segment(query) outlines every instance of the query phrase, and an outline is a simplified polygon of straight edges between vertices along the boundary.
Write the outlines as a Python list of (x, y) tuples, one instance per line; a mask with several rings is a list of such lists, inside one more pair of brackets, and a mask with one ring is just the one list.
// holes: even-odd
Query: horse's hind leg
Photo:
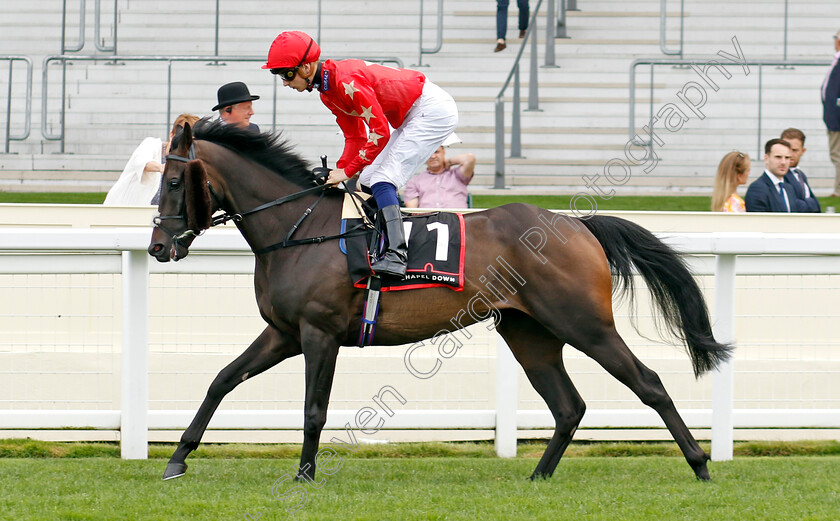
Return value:
[(530, 382), (545, 401), (555, 420), (555, 428), (554, 433), (543, 455), (533, 473), (530, 479), (551, 477), (585, 412), (585, 404), (575, 388), (565, 369), (562, 358), (563, 342), (553, 335), (534, 319), (518, 311), (505, 311), (498, 327), (500, 333), (505, 339), (516, 358), (522, 366)]
[(213, 415), (223, 398), (240, 383), (272, 367), (285, 359), (301, 353), (300, 345), (292, 339), (284, 337), (279, 331), (269, 326), (260, 335), (243, 353), (221, 371), (210, 385), (205, 398), (191, 423), (184, 433), (164, 472), (163, 479), (165, 480), (181, 476), (185, 473), (187, 467), (185, 460), (189, 453), (196, 449)]
[(709, 481), (710, 477), (707, 467), (707, 462), (710, 458), (694, 439), (674, 405), (657, 374), (635, 357), (613, 326), (609, 326), (608, 330), (603, 330), (595, 336), (601, 339), (594, 342), (581, 341), (577, 344), (569, 340), (577, 348), (596, 361), (612, 375), (631, 389), (643, 403), (656, 410), (679, 446), (698, 479)]

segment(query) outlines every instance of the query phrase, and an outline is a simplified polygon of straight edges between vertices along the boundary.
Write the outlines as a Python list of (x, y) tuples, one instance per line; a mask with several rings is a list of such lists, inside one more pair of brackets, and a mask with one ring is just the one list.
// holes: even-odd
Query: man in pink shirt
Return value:
[(427, 170), (411, 178), (406, 186), (404, 193), (404, 199), (408, 208), (467, 208), (467, 186), (473, 177), (476, 160), (475, 155), (471, 153), (463, 153), (448, 159), (445, 154), (445, 146), (440, 146), (437, 150), (426, 162)]

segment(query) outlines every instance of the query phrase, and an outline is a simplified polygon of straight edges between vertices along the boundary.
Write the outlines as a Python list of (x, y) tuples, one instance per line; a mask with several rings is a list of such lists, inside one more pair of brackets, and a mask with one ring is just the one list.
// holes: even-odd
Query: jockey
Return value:
[(262, 68), (282, 77), (283, 84), (300, 92), (318, 89), (322, 102), (333, 112), (345, 138), (344, 150), (326, 183), (336, 184), (358, 176), (358, 183), (373, 194), (385, 223), (388, 244), (384, 257), (372, 265), (374, 272), (401, 278), (405, 276), (407, 247), (396, 193), (456, 128), (458, 121), (457, 107), (452, 97), (417, 71), (389, 67), (354, 59), (320, 61), (320, 47), (309, 35), (298, 31), (287, 31), (277, 36), (269, 50), (267, 62)]

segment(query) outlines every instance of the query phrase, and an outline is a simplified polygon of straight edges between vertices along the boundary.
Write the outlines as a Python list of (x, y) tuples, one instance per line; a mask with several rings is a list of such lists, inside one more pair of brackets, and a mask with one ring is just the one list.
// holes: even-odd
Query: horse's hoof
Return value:
[(707, 469), (706, 470), (705, 468), (695, 474), (698, 481), (708, 482), (712, 480), (709, 473)]
[(180, 462), (169, 462), (164, 472), (162, 480), (167, 480), (175, 478), (182, 476), (186, 473), (187, 467), (186, 463)]
[(697, 480), (702, 481), (710, 481), (711, 479), (705, 460), (702, 464), (695, 467), (693, 467)]
[(541, 473), (534, 472), (528, 479), (533, 482), (534, 481), (545, 481), (551, 478), (551, 474)]

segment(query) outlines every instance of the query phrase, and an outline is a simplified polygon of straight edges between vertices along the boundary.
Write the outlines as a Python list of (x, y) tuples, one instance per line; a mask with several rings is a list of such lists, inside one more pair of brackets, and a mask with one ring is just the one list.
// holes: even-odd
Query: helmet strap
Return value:
[(316, 88), (321, 91), (323, 84), (324, 80), (323, 71), (323, 64), (319, 61), (314, 74), (312, 75), (311, 79), (307, 78), (307, 90), (310, 92)]

